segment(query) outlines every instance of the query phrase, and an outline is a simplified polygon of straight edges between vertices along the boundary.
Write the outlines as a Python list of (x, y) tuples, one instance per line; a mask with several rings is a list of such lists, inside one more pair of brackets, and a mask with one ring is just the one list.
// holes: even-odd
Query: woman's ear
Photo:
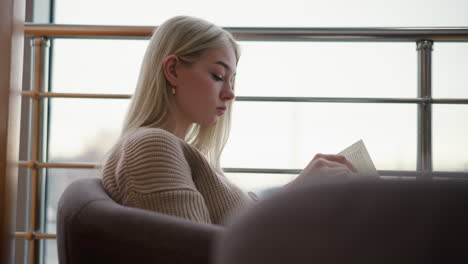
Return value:
[(170, 85), (174, 87), (177, 86), (177, 73), (176, 68), (180, 62), (179, 58), (175, 55), (170, 55), (164, 59), (163, 64), (163, 71), (166, 79), (170, 84)]

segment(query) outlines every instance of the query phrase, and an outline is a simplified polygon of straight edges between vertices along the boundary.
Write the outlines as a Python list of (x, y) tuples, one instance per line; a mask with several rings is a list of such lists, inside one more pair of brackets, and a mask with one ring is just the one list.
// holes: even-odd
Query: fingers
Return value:
[(322, 166), (324, 165), (328, 165), (332, 167), (336, 166), (328, 162), (332, 162), (345, 165), (348, 169), (357, 174), (357, 170), (351, 162), (345, 157), (341, 155), (323, 154), (318, 153), (320, 154), (316, 154), (312, 161), (320, 164), (316, 164)]
[(316, 177), (323, 178), (348, 178), (353, 176), (354, 174), (346, 167), (343, 166), (339, 167), (335, 167), (331, 168), (321, 169), (316, 173), (320, 174)]
[(304, 170), (299, 175), (298, 179), (313, 177), (311, 178), (318, 177), (320, 178), (324, 176), (327, 177), (343, 176), (348, 177), (353, 176), (357, 173), (357, 169), (353, 166), (351, 162), (347, 160), (344, 156), (340, 155), (317, 154)]
[[(329, 180), (337, 180), (353, 178), (356, 174), (352, 172), (344, 165), (340, 164), (339, 166), (335, 167), (310, 168), (302, 172), (294, 181), (296, 183), (302, 183), (306, 181), (314, 179)], [(338, 164), (340, 163), (335, 163)]]

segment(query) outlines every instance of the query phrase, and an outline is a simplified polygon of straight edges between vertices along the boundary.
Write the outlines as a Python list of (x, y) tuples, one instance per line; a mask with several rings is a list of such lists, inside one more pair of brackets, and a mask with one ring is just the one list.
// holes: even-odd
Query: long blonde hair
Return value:
[[(203, 54), (208, 49), (224, 47), (232, 47), (238, 60), (240, 55), (239, 47), (231, 34), (220, 27), (201, 19), (187, 16), (177, 16), (168, 20), (159, 27), (152, 36), (144, 56), (136, 89), (134, 94), (125, 119), (120, 139), (124, 138), (140, 127), (163, 127), (168, 122), (169, 106), (173, 101), (169, 84), (165, 77), (163, 70), (163, 59), (172, 54), (176, 55), (182, 60), (189, 63), (195, 63)], [(185, 140), (204, 154), (208, 161), (212, 164), (214, 168), (221, 172), (220, 157), (229, 135), (232, 107), (232, 102), (229, 101), (226, 112), (214, 126), (202, 126), (198, 124), (193, 124), (187, 134)]]

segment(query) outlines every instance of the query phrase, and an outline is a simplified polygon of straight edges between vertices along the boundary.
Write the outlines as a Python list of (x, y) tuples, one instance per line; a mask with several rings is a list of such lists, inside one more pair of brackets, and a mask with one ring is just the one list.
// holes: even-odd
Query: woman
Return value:
[[(127, 114), (119, 141), (110, 152), (103, 166), (103, 185), (113, 199), (124, 205), (147, 209), (204, 223), (223, 224), (230, 213), (251, 203), (252, 199), (229, 181), (223, 174), (220, 164), (220, 156), (228, 137), (232, 102), (234, 98), (234, 82), (239, 55), (239, 47), (231, 34), (221, 28), (203, 20), (191, 17), (179, 16), (168, 20), (157, 29), (151, 39), (144, 58), (136, 90)], [(295, 184), (303, 179), (330, 174), (346, 174), (355, 169), (343, 156), (318, 154), (312, 161), (291, 184)]]

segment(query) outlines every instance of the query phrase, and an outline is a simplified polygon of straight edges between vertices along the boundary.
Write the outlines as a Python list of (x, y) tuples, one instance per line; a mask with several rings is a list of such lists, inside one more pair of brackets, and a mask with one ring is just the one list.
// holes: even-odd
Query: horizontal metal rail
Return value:
[[(424, 28), (275, 28), (269, 27), (257, 28), (235, 27), (224, 27), (230, 32), (239, 40), (254, 41), (344, 41), (348, 42), (355, 41), (369, 42), (378, 41), (387, 41), (410, 42), (426, 39), (442, 42), (461, 42), (468, 41), (468, 27)], [(77, 25), (41, 24), (25, 24), (25, 34), (31, 36), (44, 36), (56, 38), (103, 38), (146, 39), (150, 37), (152, 33), (158, 27), (152, 26), (111, 26)]]
[(82, 169), (94, 169), (98, 168), (98, 164), (96, 163), (81, 163), (77, 162), (69, 163), (57, 163), (49, 162), (45, 163), (41, 162), (25, 161), (19, 161), (18, 164), (20, 167), (35, 168), (61, 168)]
[(436, 104), (468, 104), (468, 99), (431, 99), (430, 98), (429, 103)]
[(248, 96), (236, 96), (236, 101), (261, 102), (298, 102), (335, 103), (423, 103), (424, 99), (420, 98), (360, 98), (338, 97), (270, 97)]
[[(439, 99), (425, 98), (370, 98), (364, 97), (360, 98), (338, 97), (276, 97), (254, 96), (237, 96), (235, 100), (237, 101), (254, 102), (306, 102), (347, 103), (416, 103), (449, 104), (468, 104), (468, 99), (453, 99), (443, 98)], [(79, 98), (102, 99), (130, 99), (132, 95), (126, 94), (97, 94), (75, 93), (44, 93), (22, 92), (22, 96), (30, 97), (34, 99), (37, 98)]]
[[(468, 172), (456, 172), (440, 171), (426, 172), (418, 171), (396, 170), (378, 170), (380, 175), (391, 176), (419, 176), (428, 175), (434, 177), (468, 177)], [(18, 165), (22, 167), (47, 168), (56, 168), (79, 169), (95, 169), (99, 167), (99, 163), (79, 163), (75, 162), (71, 163), (48, 163), (36, 162), (20, 161)], [(267, 174), (298, 174), (303, 170), (297, 169), (276, 169), (254, 168), (224, 168), (224, 171), (228, 173), (244, 173)]]
[(34, 97), (45, 98), (85, 98), (106, 99), (127, 99), (131, 98), (131, 95), (121, 94), (97, 94), (75, 93), (52, 93), (48, 92), (42, 93), (26, 92), (22, 92), (22, 96), (28, 96), (34, 98)]
[(22, 238), (28, 240), (45, 239), (56, 239), (56, 234), (39, 233), (33, 232), (15, 232), (15, 237), (18, 238)]
[(311, 102), (338, 103), (401, 103), (405, 104), (416, 103), (429, 104), (427, 103), (438, 104), (468, 104), (468, 99), (449, 99), (443, 98), (439, 99), (425, 98), (371, 98), (363, 97), (359, 98), (343, 97), (271, 97), (249, 96), (238, 96), (235, 101), (244, 101), (267, 102)]

